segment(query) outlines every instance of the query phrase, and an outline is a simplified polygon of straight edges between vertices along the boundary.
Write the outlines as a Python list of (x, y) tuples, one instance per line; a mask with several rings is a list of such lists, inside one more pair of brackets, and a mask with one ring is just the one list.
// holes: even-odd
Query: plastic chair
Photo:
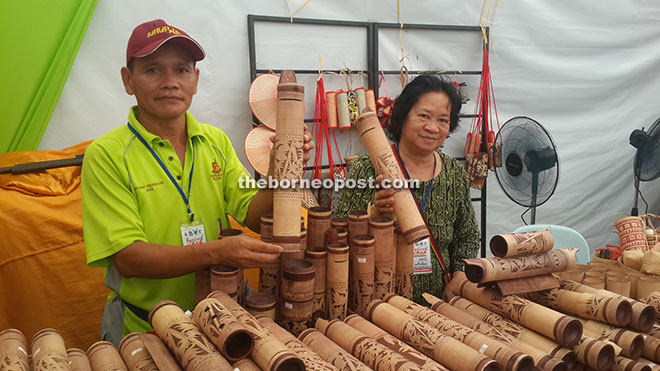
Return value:
[(576, 255), (576, 264), (587, 264), (591, 259), (591, 257), (588, 243), (580, 233), (573, 229), (565, 226), (542, 224), (530, 225), (522, 226), (513, 231), (515, 233), (535, 231), (549, 228), (554, 240), (554, 248), (578, 248), (578, 251)]

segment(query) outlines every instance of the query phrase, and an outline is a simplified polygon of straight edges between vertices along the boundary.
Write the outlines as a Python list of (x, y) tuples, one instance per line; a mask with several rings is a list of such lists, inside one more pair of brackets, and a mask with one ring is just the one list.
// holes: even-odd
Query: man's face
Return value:
[(160, 47), (153, 53), (147, 56), (133, 59), (133, 66), (132, 71), (125, 67), (121, 70), (122, 78), (126, 92), (131, 95), (135, 95), (138, 104), (140, 117), (165, 120), (178, 118), (185, 114), (192, 102), (192, 96), (196, 94), (199, 75), (199, 70), (195, 68), (194, 60), (185, 49), (173, 43), (166, 43)]

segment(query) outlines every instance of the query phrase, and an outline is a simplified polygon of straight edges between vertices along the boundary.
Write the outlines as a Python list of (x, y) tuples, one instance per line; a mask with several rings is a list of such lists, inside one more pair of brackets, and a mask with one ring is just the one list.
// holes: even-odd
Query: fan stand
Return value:
[(538, 189), (538, 179), (539, 171), (535, 169), (533, 170), (532, 171), (532, 182), (531, 205), (530, 203), (531, 213), (530, 224), (534, 225), (535, 224), (536, 216), (536, 205)]
[(635, 176), (635, 191), (634, 196), (633, 207), (631, 211), (631, 216), (639, 216), (638, 208), (639, 188), (640, 180), (636, 173)]

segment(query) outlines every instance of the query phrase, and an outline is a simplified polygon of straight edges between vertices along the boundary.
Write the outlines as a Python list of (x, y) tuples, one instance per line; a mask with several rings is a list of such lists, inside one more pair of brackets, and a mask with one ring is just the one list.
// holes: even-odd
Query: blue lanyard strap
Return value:
[(195, 150), (194, 141), (191, 141), (192, 145), (192, 164), (189, 176), (189, 184), (187, 196), (183, 190), (162, 161), (158, 156), (150, 145), (146, 141), (136, 130), (130, 123), (127, 123), (127, 126), (146, 148), (150, 151), (152, 155), (177, 189), (181, 196), (186, 206), (190, 221), (191, 223), (194, 218), (194, 214), (192, 214), (189, 200), (190, 196), (194, 168)]
[[(421, 212), (427, 201), (432, 187), (435, 175), (437, 162), (436, 158), (434, 153), (434, 164), (432, 176), (430, 183), (422, 202), (420, 204), (419, 211)], [(399, 145), (397, 142), (396, 146), (397, 156), (399, 157), (400, 163), (404, 172), (406, 176), (406, 178), (410, 179), (410, 176), (406, 168), (403, 160), (400, 154), (399, 149)]]

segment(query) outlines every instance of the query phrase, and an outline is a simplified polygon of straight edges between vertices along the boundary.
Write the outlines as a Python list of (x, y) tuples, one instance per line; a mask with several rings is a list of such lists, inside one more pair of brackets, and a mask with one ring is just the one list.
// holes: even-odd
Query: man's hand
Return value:
[(266, 263), (276, 260), (282, 251), (280, 246), (268, 243), (252, 238), (244, 236), (230, 236), (212, 242), (212, 247), (215, 261), (219, 264), (243, 268), (254, 268), (259, 267)]

